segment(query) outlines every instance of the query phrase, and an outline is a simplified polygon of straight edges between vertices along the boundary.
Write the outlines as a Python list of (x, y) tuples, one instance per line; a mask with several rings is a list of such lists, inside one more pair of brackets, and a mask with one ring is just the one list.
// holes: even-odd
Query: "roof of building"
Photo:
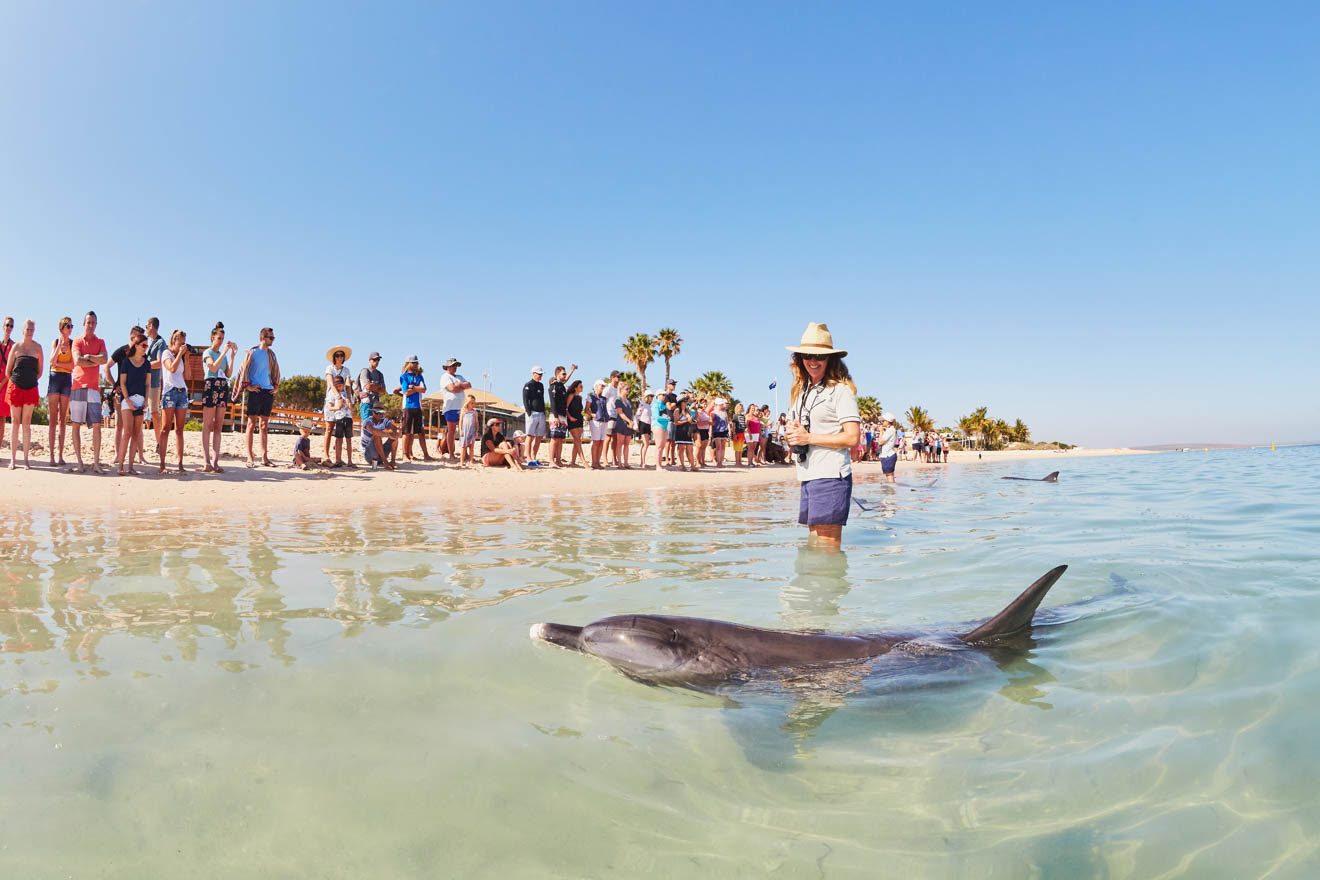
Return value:
[[(487, 408), (513, 414), (519, 414), (523, 412), (522, 406), (511, 403), (491, 393), (478, 389), (473, 388), (466, 391), (467, 395), (475, 399), (478, 408)], [(429, 393), (423, 397), (423, 405), (439, 405), (443, 397), (443, 391), (438, 390)]]

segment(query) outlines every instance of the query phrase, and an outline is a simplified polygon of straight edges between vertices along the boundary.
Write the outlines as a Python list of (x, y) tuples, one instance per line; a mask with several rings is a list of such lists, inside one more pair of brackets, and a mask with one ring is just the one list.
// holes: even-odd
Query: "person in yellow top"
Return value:
[[(58, 453), (58, 466), (66, 466), (63, 452), (68, 424), (72, 372), (73, 368), (72, 339), (73, 322), (71, 317), (65, 316), (59, 321), (59, 335), (51, 344), (50, 367), (47, 392), (48, 428), (48, 446), (51, 467), (56, 466)], [(58, 430), (58, 447), (55, 441)]]

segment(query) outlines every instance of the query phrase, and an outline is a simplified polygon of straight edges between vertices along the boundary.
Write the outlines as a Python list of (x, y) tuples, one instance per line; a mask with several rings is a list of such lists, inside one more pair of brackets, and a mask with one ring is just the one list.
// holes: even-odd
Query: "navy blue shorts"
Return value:
[(799, 523), (805, 525), (846, 525), (850, 509), (852, 488), (852, 476), (848, 475), (843, 477), (811, 480), (801, 483), (801, 493)]
[(897, 457), (896, 453), (887, 457), (882, 457), (880, 461), (882, 465), (882, 472), (885, 474), (893, 474), (895, 471)]

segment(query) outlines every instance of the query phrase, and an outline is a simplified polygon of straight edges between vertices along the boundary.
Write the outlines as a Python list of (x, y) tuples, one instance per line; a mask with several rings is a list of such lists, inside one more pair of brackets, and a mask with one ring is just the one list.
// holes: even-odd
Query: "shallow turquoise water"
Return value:
[[(0, 863), (5, 877), (283, 876), (352, 877), (875, 877), (904, 873), (925, 877), (1315, 877), (1320, 870), (1320, 648), (1314, 635), (1320, 610), (1320, 447), (1069, 460), (1058, 485), (1003, 481), (1002, 474), (1044, 475), (1051, 461), (950, 468), (929, 491), (858, 486), (881, 510), (853, 517), (841, 555), (804, 549), (793, 486), (531, 502), (511, 514), (492, 504), (450, 515), (431, 510), (299, 516), (160, 514), (84, 519), (17, 513), (0, 529), (0, 736)], [(721, 697), (640, 686), (593, 660), (526, 639), (533, 621), (580, 623), (628, 610), (716, 617), (758, 625), (856, 630), (933, 626), (987, 617), (1057, 563), (1071, 566), (1045, 605), (1072, 606), (1025, 653), (801, 691)]]

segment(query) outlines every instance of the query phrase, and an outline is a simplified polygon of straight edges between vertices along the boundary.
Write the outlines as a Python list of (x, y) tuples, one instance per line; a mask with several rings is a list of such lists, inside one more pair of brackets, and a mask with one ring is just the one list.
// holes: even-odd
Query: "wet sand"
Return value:
[[(507, 469), (467, 468), (440, 462), (400, 462), (399, 471), (373, 470), (363, 466), (354, 446), (357, 468), (304, 471), (287, 467), (296, 438), (290, 435), (270, 436), (270, 453), (276, 467), (247, 468), (243, 436), (225, 434), (221, 456), (222, 475), (202, 474), (201, 433), (185, 432), (185, 476), (174, 473), (176, 459), (172, 449), (168, 459), (171, 471), (161, 476), (156, 465), (138, 466), (138, 476), (119, 476), (113, 464), (113, 444), (104, 444), (101, 455), (108, 474), (74, 473), (70, 468), (48, 467), (44, 426), (39, 427), (40, 450), (34, 448), (31, 469), (10, 470), (8, 437), (0, 457), (0, 481), (8, 482), (8, 503), (27, 509), (56, 510), (99, 509), (147, 510), (197, 506), (280, 510), (322, 507), (339, 511), (367, 504), (400, 507), (443, 506), (471, 502), (515, 505), (530, 497), (628, 492), (654, 489), (711, 488), (794, 481), (795, 469), (781, 464), (754, 468), (708, 467), (698, 472), (638, 468), (638, 446), (632, 449), (632, 470), (551, 469), (546, 467), (515, 472)], [(1024, 469), (1023, 476), (1042, 476), (1050, 470), (1066, 470), (1067, 460), (1085, 457), (1152, 453), (1128, 449), (1078, 449), (1065, 452), (1025, 450), (951, 453), (948, 465), (899, 461), (898, 472), (934, 471), (953, 466), (1042, 459), (1044, 467)], [(882, 467), (874, 461), (854, 464), (858, 476), (879, 475)], [(313, 454), (321, 455), (321, 438), (313, 436)], [(90, 444), (85, 442), (85, 461), (91, 463)], [(654, 447), (647, 454), (654, 464)]]

